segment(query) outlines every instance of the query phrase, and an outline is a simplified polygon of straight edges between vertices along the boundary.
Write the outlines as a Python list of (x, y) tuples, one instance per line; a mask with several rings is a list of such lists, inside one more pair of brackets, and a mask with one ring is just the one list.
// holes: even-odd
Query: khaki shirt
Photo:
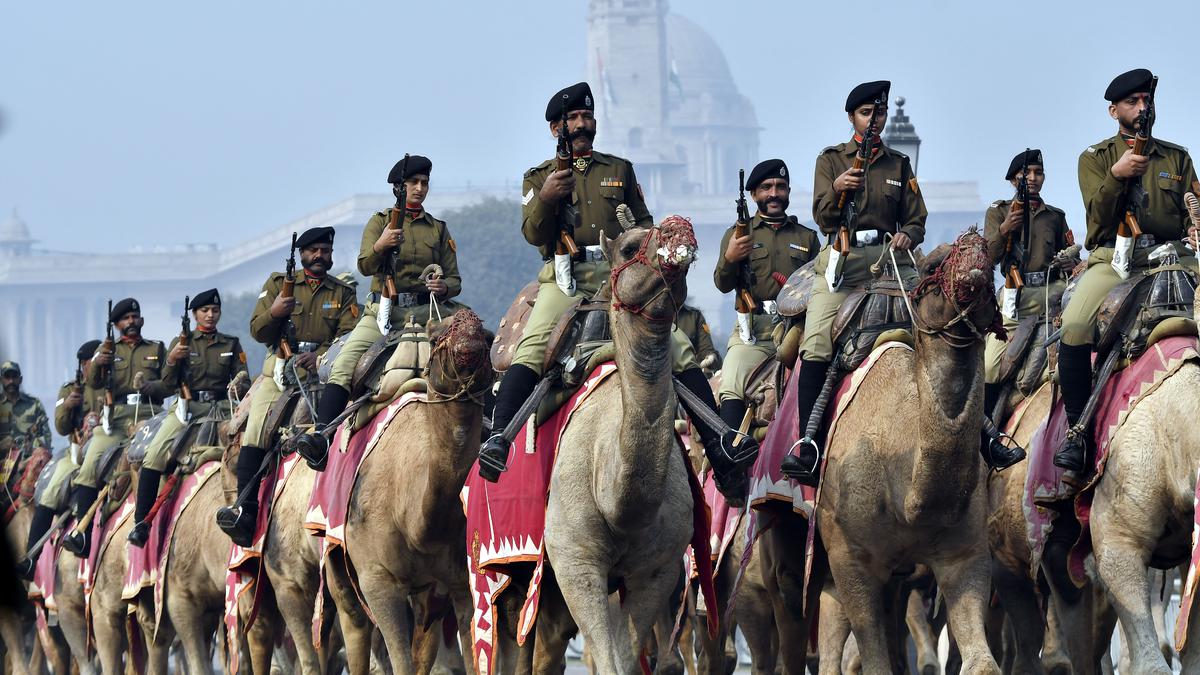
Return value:
[(69, 408), (64, 405), (67, 397), (72, 392), (77, 384), (73, 381), (68, 381), (60, 387), (56, 401), (54, 420), (55, 430), (64, 437), (68, 437), (78, 430), (87, 414), (94, 411), (99, 413), (103, 405), (103, 393), (85, 385), (82, 394), (82, 400), (79, 406), (75, 408)]
[(10, 436), (14, 442), (19, 442), (28, 450), (39, 448), (51, 448), (51, 439), (49, 421), (42, 403), (37, 399), (20, 391), (16, 400), (11, 402), (5, 395), (1, 404), (4, 412), (0, 412), (0, 426), (5, 426), (6, 430), (0, 432), (0, 436)]
[[(1025, 272), (1041, 272), (1046, 270), (1055, 255), (1072, 244), (1073, 239), (1063, 211), (1044, 202), (1030, 214), (1030, 244), (1027, 248)], [(985, 216), (985, 234), (988, 244), (989, 256), (993, 265), (1001, 263), (1007, 251), (1007, 237), (1000, 234), (1000, 227), (1008, 214), (1012, 200), (996, 200), (987, 210)], [(1014, 248), (1021, 244), (1021, 227), (1011, 233)]]
[(696, 354), (696, 361), (701, 362), (710, 355), (715, 355), (713, 370), (720, 369), (721, 360), (711, 338), (711, 331), (702, 312), (698, 309), (685, 304), (679, 308), (675, 323), (676, 327), (685, 334), (692, 344)]
[[(295, 327), (295, 340), (302, 342), (314, 342), (319, 344), (318, 353), (323, 353), (335, 338), (353, 329), (360, 314), (354, 289), (331, 275), (327, 275), (314, 284), (308, 282), (303, 272), (298, 272), (294, 292), (297, 301), (291, 317)], [(272, 318), (269, 308), (282, 290), (285, 277), (283, 273), (277, 272), (272, 274), (264, 284), (251, 319), (251, 334), (254, 339), (270, 348), (271, 353), (276, 349), (285, 326), (285, 320)]]
[[(754, 286), (749, 290), (756, 301), (774, 300), (782, 286), (772, 273), (779, 273), (785, 280), (793, 272), (818, 254), (821, 246), (817, 233), (790, 216), (776, 229), (756, 214), (749, 223), (748, 232), (752, 237), (752, 248), (748, 260), (754, 276)], [(737, 288), (739, 264), (731, 264), (723, 257), (736, 226), (731, 226), (724, 235), (719, 249), (714, 276), (715, 286), (724, 294)]]
[[(866, 182), (857, 195), (848, 195), (847, 203), (855, 197), (858, 211), (856, 230), (876, 230), (889, 233), (904, 232), (916, 246), (924, 240), (926, 220), (928, 212), (906, 155), (881, 145), (866, 169)], [(813, 218), (824, 234), (835, 234), (844, 223), (844, 209), (838, 209), (839, 193), (833, 189), (834, 180), (852, 166), (859, 143), (853, 140), (822, 150), (816, 161), (813, 197)]]
[[(246, 356), (237, 337), (218, 332), (208, 333), (192, 329), (188, 345), (190, 352), (187, 369), (187, 384), (192, 391), (225, 391), (230, 382), (238, 373), (247, 371)], [(178, 389), (180, 364), (171, 364), (168, 359), (163, 368), (163, 379), (167, 387), (174, 391)], [(172, 340), (168, 353), (179, 343), (179, 336)]]
[[(455, 243), (445, 223), (422, 211), (415, 219), (406, 214), (402, 224), (403, 239), (399, 247), (398, 266), (392, 277), (398, 292), (427, 294), (424, 282), (419, 279), (420, 275), (429, 264), (437, 264), (442, 268), (448, 293), (438, 299), (451, 299), (461, 293), (461, 279), (458, 267)], [(364, 275), (372, 277), (371, 292), (381, 293), (383, 289), (381, 274), (385, 256), (375, 252), (372, 245), (379, 239), (395, 208), (373, 214), (364, 228), (357, 265), (360, 272)]]
[[(161, 380), (162, 367), (165, 363), (165, 349), (162, 342), (142, 338), (133, 344), (121, 339), (116, 341), (113, 361), (111, 365), (113, 378), (113, 396), (114, 404), (124, 404), (127, 395), (141, 392), (133, 384), (138, 373), (142, 373), (144, 385), (150, 385)], [(93, 365), (88, 368), (87, 384), (104, 396), (105, 385), (103, 369)]]
[[(612, 240), (623, 232), (616, 218), (616, 207), (623, 203), (631, 209), (637, 226), (648, 227), (653, 224), (635, 175), (632, 163), (622, 158), (594, 151), (591, 160), (583, 173), (574, 168), (576, 181), (571, 200), (580, 213), (580, 220), (573, 234), (576, 244), (581, 247), (599, 244), (601, 231)], [(541, 250), (544, 259), (552, 258), (559, 231), (559, 209), (542, 201), (538, 195), (548, 175), (556, 170), (556, 159), (550, 159), (527, 171), (524, 177), (522, 189), (522, 232), (527, 241)]]
[[(1150, 139), (1146, 152), (1150, 159), (1148, 168), (1141, 181), (1149, 197), (1149, 208), (1135, 211), (1142, 233), (1154, 235), (1159, 242), (1184, 239), (1189, 222), (1183, 199), (1185, 193), (1192, 190), (1197, 177), (1190, 156), (1185, 148), (1159, 139)], [(1123, 199), (1125, 183), (1111, 175), (1111, 168), (1129, 148), (1119, 134), (1085, 149), (1080, 156), (1078, 166), (1079, 184), (1086, 210), (1087, 222), (1086, 247), (1091, 250), (1115, 238), (1118, 225), (1124, 218), (1126, 206)]]

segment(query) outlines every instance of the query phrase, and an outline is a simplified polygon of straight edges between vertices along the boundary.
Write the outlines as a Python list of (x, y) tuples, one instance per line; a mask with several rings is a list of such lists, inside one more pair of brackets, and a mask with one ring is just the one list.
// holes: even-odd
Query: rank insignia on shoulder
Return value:
[(522, 201), (523, 206), (527, 205), (531, 202), (534, 197), (535, 192), (531, 187), (528, 192), (523, 196)]
[(1093, 154), (1097, 152), (1097, 150), (1094, 146), (1090, 146), (1086, 148), (1086, 152), (1090, 153), (1094, 153)]
[(450, 238), (449, 240), (448, 238), (448, 244), (451, 250), (455, 252), (457, 252), (457, 250), (456, 243), (454, 239)]
[(350, 311), (352, 318), (357, 319), (359, 316), (359, 310), (357, 305), (350, 305)]
[(624, 185), (623, 181), (619, 179), (615, 178), (606, 178), (601, 180), (600, 187), (623, 187)]
[(1168, 173), (1170, 172), (1163, 171), (1157, 175), (1161, 178), (1166, 178), (1177, 182), (1182, 180), (1182, 176)]
[(904, 185), (899, 181), (891, 179), (886, 179), (887, 184), (898, 187), (902, 187)]

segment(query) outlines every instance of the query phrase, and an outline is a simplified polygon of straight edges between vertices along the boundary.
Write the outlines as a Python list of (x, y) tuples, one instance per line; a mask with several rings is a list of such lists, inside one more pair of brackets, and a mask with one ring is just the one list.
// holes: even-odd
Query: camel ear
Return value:
[(605, 233), (600, 231), (599, 245), (603, 254), (605, 259), (611, 264), (615, 261), (615, 256), (613, 250), (614, 240), (608, 238)]

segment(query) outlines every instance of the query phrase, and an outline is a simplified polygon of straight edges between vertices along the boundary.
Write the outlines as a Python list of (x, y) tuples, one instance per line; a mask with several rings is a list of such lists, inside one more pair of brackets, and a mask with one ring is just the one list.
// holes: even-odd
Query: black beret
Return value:
[(21, 372), (20, 367), (18, 363), (10, 360), (0, 364), (0, 374), (6, 375), (10, 373), (20, 376)]
[(140, 306), (137, 300), (133, 298), (125, 298), (114, 304), (111, 312), (109, 316), (109, 321), (114, 323), (121, 319), (126, 314), (132, 312), (140, 312)]
[(575, 110), (585, 110), (594, 111), (594, 101), (590, 87), (587, 82), (580, 82), (576, 84), (563, 89), (556, 93), (548, 102), (545, 115), (546, 121), (552, 121), (561, 119), (563, 113)]
[(91, 340), (82, 344), (77, 351), (77, 360), (88, 360), (92, 358), (95, 352), (101, 343), (101, 340)]
[(1017, 154), (1011, 161), (1005, 176), (1005, 180), (1011, 180), (1020, 170), (1023, 164), (1036, 165), (1044, 166), (1041, 149), (1030, 149)]
[(1153, 75), (1148, 69), (1138, 68), (1124, 73), (1115, 77), (1105, 91), (1104, 98), (1111, 102), (1117, 102), (1132, 94), (1143, 92), (1149, 92)]
[(746, 188), (752, 191), (761, 183), (766, 179), (777, 177), (785, 179), (790, 183), (790, 178), (786, 164), (782, 159), (770, 159), (761, 162), (752, 169), (746, 183)]
[(887, 104), (891, 81), (882, 80), (859, 84), (848, 95), (845, 105), (845, 111), (850, 112), (859, 106), (867, 103), (871, 103), (878, 99)]
[(308, 229), (297, 238), (296, 243), (297, 249), (303, 249), (311, 245), (318, 243), (326, 243), (333, 244), (335, 231), (333, 227), (316, 227)]
[(210, 305), (221, 306), (221, 299), (218, 291), (215, 287), (201, 292), (191, 299), (188, 309), (193, 311), (205, 306)]
[(407, 158), (407, 167), (404, 166), (405, 160), (403, 159), (397, 162), (388, 174), (388, 182), (392, 184), (402, 183), (406, 179), (415, 175), (422, 174), (429, 176), (431, 173), (432, 165), (431, 160), (423, 156), (417, 155), (409, 155)]

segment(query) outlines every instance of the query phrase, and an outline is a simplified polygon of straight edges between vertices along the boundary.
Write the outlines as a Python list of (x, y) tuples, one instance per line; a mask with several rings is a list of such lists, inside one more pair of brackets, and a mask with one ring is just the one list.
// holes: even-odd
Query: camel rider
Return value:
[[(70, 439), (71, 445), (69, 449), (51, 461), (43, 471), (43, 476), (50, 476), (36, 495), (33, 513), (25, 551), (30, 551), (49, 529), (58, 510), (61, 492), (72, 470), (77, 466), (77, 457), (84, 432), (85, 419), (89, 413), (99, 414), (103, 400), (103, 393), (87, 386), (85, 382), (72, 380), (63, 384), (59, 390), (54, 413), (55, 430), (61, 435)], [(91, 340), (80, 346), (76, 353), (78, 373), (83, 374), (100, 343), (100, 340)], [(32, 579), (36, 561), (27, 557), (18, 562), (17, 567), (19, 574), (28, 581)]]
[[(501, 433), (541, 379), (545, 351), (560, 315), (569, 309), (574, 293), (591, 298), (610, 274), (610, 266), (600, 253), (600, 234), (614, 240), (623, 231), (617, 217), (619, 206), (629, 209), (633, 227), (654, 226), (630, 161), (593, 150), (592, 144), (597, 130), (592, 92), (584, 81), (557, 92), (548, 103), (545, 115), (552, 136), (558, 138), (565, 116), (571, 156), (569, 168), (559, 170), (552, 158), (525, 172), (522, 190), (523, 234), (529, 243), (538, 247), (547, 262), (539, 275), (539, 291), (511, 365), (501, 380), (493, 415), (492, 434), (480, 449), (480, 475), (495, 482), (506, 467), (510, 443)], [(715, 412), (716, 404), (704, 374), (696, 363), (692, 346), (679, 330), (673, 332), (672, 362), (676, 377)], [(698, 430), (720, 483), (734, 479), (744, 467), (734, 465), (723, 448), (733, 446), (734, 437), (700, 423)], [(565, 213), (577, 213), (572, 234), (580, 252), (574, 257), (555, 254)], [(744, 442), (740, 445), (756, 452)]]
[[(372, 215), (364, 229), (357, 263), (360, 273), (373, 279), (364, 313), (334, 361), (318, 407), (314, 430), (321, 431), (346, 408), (356, 366), (360, 357), (383, 335), (378, 318), (381, 296), (386, 290), (385, 280), (389, 272), (398, 296), (391, 303), (390, 319), (392, 327), (399, 328), (411, 320), (423, 326), (430, 318), (449, 317), (462, 306), (452, 300), (461, 290), (455, 243), (446, 224), (422, 209), (430, 187), (431, 161), (423, 156), (410, 155), (395, 164), (387, 177), (398, 200), (403, 192), (406, 202), (403, 214), (393, 214), (395, 207)], [(329, 436), (315, 433), (301, 435), (295, 448), (315, 470), (324, 470)], [(442, 275), (422, 275), (431, 264), (442, 269)], [(398, 217), (399, 227), (387, 228), (393, 215)]]
[(12, 438), (23, 449), (19, 461), (23, 461), (34, 448), (51, 448), (51, 438), (49, 421), (43, 405), (37, 398), (21, 391), (23, 379), (19, 364), (13, 361), (7, 361), (0, 365), (0, 383), (3, 387), (2, 397), (7, 405), (9, 418), (8, 422)]
[(680, 306), (676, 318), (675, 325), (684, 335), (693, 347), (697, 359), (706, 376), (711, 377), (715, 372), (720, 370), (722, 364), (721, 357), (714, 346), (711, 335), (711, 331), (703, 313), (700, 309), (685, 303)]
[[(1010, 163), (1004, 178), (1018, 189), (1023, 169), (1028, 194), (1029, 222), (1028, 236), (1023, 232), (1023, 205), (1018, 199), (996, 200), (987, 210), (985, 217), (985, 235), (992, 264), (1000, 265), (1002, 278), (1018, 273), (1024, 286), (1010, 289), (1016, 282), (1007, 283), (1002, 298), (1003, 323), (1010, 334), (1025, 317), (1046, 317), (1048, 298), (1062, 295), (1071, 269), (1079, 262), (1079, 256), (1061, 256), (1057, 255), (1075, 243), (1063, 211), (1042, 201), (1040, 193), (1045, 180), (1043, 156), (1039, 149), (1030, 149), (1017, 154)], [(992, 414), (1001, 395), (1000, 369), (1007, 343), (989, 334), (985, 346), (985, 414)], [(1005, 309), (1004, 294), (1014, 295), (1010, 308)], [(1010, 267), (1019, 263), (1023, 269), (1015, 272)], [(1027, 245), (1023, 240), (1026, 236), (1030, 239)], [(998, 425), (1004, 420), (992, 420)]]
[(762, 362), (775, 355), (776, 349), (772, 334), (777, 315), (775, 299), (791, 273), (816, 256), (820, 247), (817, 233), (786, 213), (790, 196), (790, 175), (783, 159), (770, 159), (755, 165), (745, 183), (757, 208), (744, 237), (736, 237), (733, 225), (725, 232), (720, 249), (724, 253), (718, 259), (714, 274), (715, 286), (724, 294), (741, 286), (740, 269), (748, 264), (753, 285), (747, 288), (756, 304), (748, 326), (736, 325), (729, 339), (719, 394), (721, 418), (731, 427), (739, 428), (747, 408), (746, 391), (750, 378)]
[[(1086, 210), (1087, 228), (1086, 247), (1090, 252), (1086, 268), (1063, 311), (1058, 373), (1069, 430), (1065, 444), (1054, 455), (1054, 465), (1073, 471), (1081, 471), (1086, 467), (1087, 432), (1077, 427), (1088, 400), (1092, 383), (1091, 351), (1095, 340), (1097, 311), (1109, 292), (1124, 279), (1113, 265), (1119, 227), (1130, 205), (1125, 197), (1127, 182), (1140, 182), (1144, 187), (1148, 202), (1137, 210), (1137, 222), (1143, 234), (1131, 243), (1129, 277), (1145, 272), (1150, 266), (1149, 253), (1163, 243), (1172, 243), (1181, 264), (1195, 270), (1197, 262), (1193, 252), (1185, 248), (1185, 239), (1194, 236), (1184, 202), (1185, 192), (1194, 191), (1197, 178), (1190, 155), (1184, 147), (1151, 137), (1142, 156), (1132, 153), (1135, 134), (1143, 132), (1137, 119), (1144, 108), (1152, 104), (1153, 73), (1143, 68), (1117, 75), (1105, 91), (1109, 114), (1118, 124), (1117, 134), (1083, 150), (1078, 163), (1079, 184)], [(1155, 118), (1151, 107), (1150, 122)]]
[[(293, 372), (302, 380), (315, 373), (319, 355), (325, 352), (334, 339), (352, 329), (359, 315), (354, 289), (328, 273), (333, 261), (334, 227), (316, 227), (303, 232), (296, 240), (304, 275), (296, 280), (293, 297), (287, 298), (281, 295), (286, 277), (284, 273), (274, 272), (264, 284), (251, 319), (250, 330), (253, 338), (269, 348), (263, 367), (264, 376), (253, 396), (236, 468), (239, 495), (252, 483), (261, 479), (258, 471), (267, 455), (267, 446), (273, 430), (264, 428), (268, 411), (283, 392), (272, 374), (276, 372), (277, 353), (281, 340), (288, 340), (292, 356), (284, 366), (285, 376)], [(258, 511), (257, 490), (251, 490), (240, 508), (224, 507), (218, 510), (216, 518), (218, 525), (238, 546), (250, 546)], [(289, 336), (289, 322), (295, 336)]]
[(221, 297), (215, 287), (193, 296), (186, 310), (192, 311), (195, 325), (184, 345), (178, 336), (171, 343), (163, 370), (163, 381), (167, 386), (178, 387), (179, 397), (171, 409), (172, 413), (165, 416), (147, 448), (140, 471), (134, 513), (134, 524), (127, 538), (135, 546), (143, 546), (150, 534), (150, 524), (146, 519), (158, 495), (161, 480), (171, 458), (176, 438), (186, 427), (188, 421), (209, 417), (228, 420), (234, 412), (227, 388), (237, 380), (235, 395), (240, 398), (249, 389), (249, 378), (237, 376), (247, 372), (246, 356), (236, 336), (220, 333), (217, 328), (221, 315)]

